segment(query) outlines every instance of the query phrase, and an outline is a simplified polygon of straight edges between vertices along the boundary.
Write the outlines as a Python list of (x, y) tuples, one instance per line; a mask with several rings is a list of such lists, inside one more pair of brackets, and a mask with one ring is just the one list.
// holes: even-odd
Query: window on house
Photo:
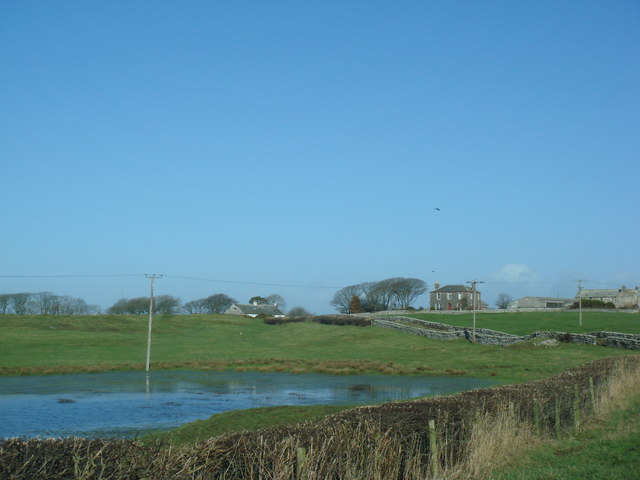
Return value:
[(451, 293), (447, 293), (447, 299), (451, 299), (452, 298), (452, 294)]
[(462, 298), (462, 293), (458, 293), (458, 299), (461, 300)]
[(441, 293), (436, 293), (436, 299), (439, 300), (441, 299)]

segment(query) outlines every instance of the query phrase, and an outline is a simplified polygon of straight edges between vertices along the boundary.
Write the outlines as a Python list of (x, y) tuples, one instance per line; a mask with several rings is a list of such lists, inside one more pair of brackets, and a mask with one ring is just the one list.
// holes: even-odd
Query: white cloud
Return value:
[(489, 276), (491, 282), (500, 283), (535, 283), (538, 279), (538, 275), (526, 265), (522, 264), (505, 264), (499, 271), (494, 273)]

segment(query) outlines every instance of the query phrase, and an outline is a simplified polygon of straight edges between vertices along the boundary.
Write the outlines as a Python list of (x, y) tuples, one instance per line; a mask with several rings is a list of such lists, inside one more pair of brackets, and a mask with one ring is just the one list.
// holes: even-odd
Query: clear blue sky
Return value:
[[(9, 278), (5, 276), (165, 274), (156, 284), (156, 294), (171, 294), (187, 301), (222, 292), (246, 302), (252, 295), (282, 294), (289, 307), (300, 305), (315, 313), (331, 312), (330, 300), (337, 287), (398, 276), (422, 278), (430, 285), (482, 280), (483, 299), (492, 305), (497, 294), (575, 296), (579, 278), (588, 289), (640, 285), (640, 163), (640, 4), (635, 1), (346, 1), (201, 1), (29, 2), (6, 0), (0, 4), (0, 154), (2, 163), (0, 293), (50, 291), (107, 307), (120, 298), (148, 295), (149, 282), (143, 277)], [(425, 295), (415, 305), (428, 305)], [(222, 281), (188, 280), (178, 276)]]

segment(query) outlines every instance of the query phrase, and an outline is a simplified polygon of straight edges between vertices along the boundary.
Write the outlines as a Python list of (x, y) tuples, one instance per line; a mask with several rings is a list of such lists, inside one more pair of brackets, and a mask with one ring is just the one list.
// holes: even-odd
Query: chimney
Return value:
[(436, 290), (440, 288), (440, 286), (439, 282), (435, 282), (434, 285), (434, 290)]

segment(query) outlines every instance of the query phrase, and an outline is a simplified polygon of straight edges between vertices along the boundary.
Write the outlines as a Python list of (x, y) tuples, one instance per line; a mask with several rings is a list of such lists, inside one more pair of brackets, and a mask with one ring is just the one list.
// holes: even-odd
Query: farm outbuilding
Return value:
[(612, 302), (615, 306), (615, 308), (637, 308), (640, 303), (640, 290), (637, 286), (633, 289), (627, 289), (624, 285), (619, 289), (583, 289), (576, 294), (576, 299), (599, 300), (605, 303)]
[(565, 308), (571, 306), (575, 300), (570, 298), (544, 297), (536, 297), (530, 296), (518, 299), (511, 302), (508, 307), (510, 309), (539, 308)]

